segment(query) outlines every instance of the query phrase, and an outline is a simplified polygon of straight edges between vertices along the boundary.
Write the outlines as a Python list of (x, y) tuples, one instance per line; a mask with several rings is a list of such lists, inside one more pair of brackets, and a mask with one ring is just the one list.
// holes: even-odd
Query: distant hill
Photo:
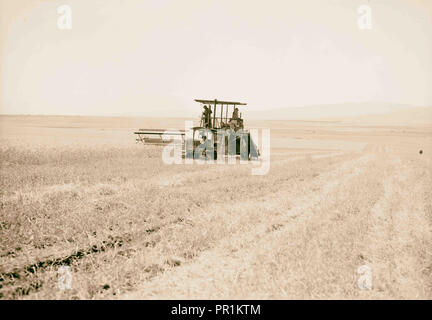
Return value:
[(335, 119), (339, 120), (360, 116), (378, 114), (385, 114), (409, 108), (411, 107), (408, 105), (404, 105), (384, 103), (375, 103), (356, 103), (329, 105), (320, 105), (297, 107), (271, 109), (259, 111), (248, 111), (245, 107), (244, 112), (244, 117), (248, 119), (275, 120), (331, 120)]
[(392, 125), (432, 125), (432, 107), (410, 107), (412, 108), (407, 108), (383, 114), (366, 115), (353, 117), (348, 117), (342, 120), (343, 122), (362, 123)]

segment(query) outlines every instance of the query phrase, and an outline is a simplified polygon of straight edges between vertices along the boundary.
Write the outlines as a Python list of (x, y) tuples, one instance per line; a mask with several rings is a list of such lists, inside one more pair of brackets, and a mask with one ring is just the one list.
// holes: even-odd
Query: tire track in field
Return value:
[[(181, 186), (195, 179), (200, 178), (206, 175), (217, 174), (209, 179), (215, 180), (221, 177), (226, 177), (228, 172), (234, 172), (239, 171), (243, 174), (247, 174), (256, 165), (250, 164), (245, 165), (233, 164), (218, 164), (216, 163), (212, 165), (208, 164), (195, 164), (193, 165), (201, 166), (202, 170), (195, 170), (172, 175), (165, 175), (152, 179), (150, 182), (162, 187), (173, 186)], [(330, 158), (335, 156), (346, 155), (350, 152), (327, 152), (325, 153), (322, 152), (318, 153), (307, 153), (300, 156), (296, 155), (292, 156), (288, 159), (270, 161), (270, 171), (273, 166), (280, 166), (292, 162), (300, 161), (308, 159), (321, 159)]]
[[(251, 196), (264, 198), (270, 196), (271, 196), (272, 190), (266, 190), (267, 186), (277, 183), (278, 186), (283, 186), (291, 180), (295, 181), (296, 177), (291, 177), (288, 170), (284, 175), (271, 176), (270, 180), (266, 179), (264, 180), (260, 179), (255, 181), (253, 176), (251, 176), (248, 168), (245, 170), (233, 173), (242, 179), (242, 183), (236, 186), (236, 193), (247, 194)], [(213, 185), (216, 178), (211, 176), (209, 179), (202, 179), (202, 182), (197, 184), (191, 183), (187, 186), (169, 193), (171, 197), (165, 201), (169, 202), (176, 201), (181, 198), (184, 198), (184, 192), (190, 188), (190, 186), (196, 186), (197, 190), (203, 187), (203, 184), (212, 185), (209, 190), (215, 189)], [(210, 211), (214, 210), (208, 207), (207, 203), (216, 203), (216, 207), (220, 205), (224, 202), (223, 198), (216, 201), (201, 201), (202, 203), (198, 203), (197, 206), (192, 204), (189, 211), (197, 211), (200, 215), (204, 211)], [(109, 190), (104, 190), (109, 186), (99, 184), (85, 189), (84, 193), (94, 193), (98, 194), (102, 191), (111, 191)], [(129, 185), (129, 182), (122, 184), (119, 187), (122, 192), (127, 192), (127, 186), (133, 187), (132, 191), (138, 192), (140, 189), (139, 185)], [(155, 199), (159, 197), (158, 189), (148, 189), (153, 192), (148, 201), (153, 201), (150, 199)], [(107, 201), (107, 197), (103, 195), (92, 199), (91, 206), (98, 202), (98, 197), (102, 201)], [(145, 207), (145, 204), (136, 203), (134, 206), (129, 209), (130, 205), (125, 206), (126, 210), (136, 210), (135, 207)], [(233, 175), (226, 172), (225, 168), (218, 168), (222, 177), (228, 175), (231, 179)], [(55, 192), (72, 192), (71, 186), (68, 185)], [(23, 263), (14, 264), (14, 268), (18, 268), (25, 264), (31, 264), (31, 262), (24, 259)], [(35, 251), (34, 256), (49, 256), (51, 255), (44, 254), (38, 250), (33, 250), (32, 248), (31, 252)], [(293, 157), (291, 161), (293, 162), (305, 160), (304, 158)], [(33, 199), (24, 197), (24, 201), (40, 201), (40, 198)], [(306, 172), (300, 174), (301, 179), (308, 179), (307, 172)], [(75, 209), (78, 210), (84, 210), (82, 209), (88, 205), (83, 203)], [(232, 181), (222, 180), (222, 184), (217, 186), (222, 187)], [(315, 159), (319, 160), (328, 158), (328, 156), (321, 155)], [(336, 162), (333, 166), (340, 162), (346, 161), (346, 159), (337, 158)], [(63, 256), (66, 256), (70, 250), (60, 250), (63, 254)], [(123, 203), (126, 201), (122, 199), (117, 199), (114, 203)], [(51, 247), (50, 251), (55, 251), (58, 253), (59, 250)], [(229, 166), (236, 171), (239, 169), (235, 166)], [(158, 226), (158, 222), (155, 221), (150, 224)], [(288, 174), (289, 180), (282, 178)], [(253, 183), (253, 191), (248, 183)], [(166, 225), (165, 221), (160, 221), (161, 225)], [(196, 172), (201, 176), (204, 172)], [(152, 228), (148, 224), (145, 229)], [(319, 165), (319, 161), (313, 165)], [(41, 196), (44, 194), (36, 193)], [(146, 183), (145, 180), (140, 183)], [(14, 261), (20, 261), (15, 258)], [(277, 182), (273, 180), (277, 178)], [(193, 193), (197, 193), (195, 189)], [(164, 195), (167, 191), (163, 191)], [(78, 200), (83, 197), (83, 194)], [(27, 256), (29, 253), (27, 249)]]
[[(195, 261), (187, 265), (179, 267), (172, 271), (163, 274), (146, 283), (144, 287), (131, 294), (125, 295), (125, 299), (164, 297), (162, 298), (183, 297), (186, 291), (188, 297), (201, 297), (200, 290), (211, 280), (213, 285), (223, 287), (224, 283), (218, 284), (211, 279), (206, 278), (208, 273), (217, 274), (219, 270), (236, 273), (235, 268), (243, 260), (238, 254), (233, 257), (227, 249), (234, 243), (236, 248), (241, 248), (247, 252), (248, 247), (265, 238), (274, 231), (284, 228), (284, 224), (291, 223), (297, 216), (307, 220), (311, 215), (311, 208), (317, 205), (338, 186), (349, 181), (363, 172), (367, 164), (373, 159), (373, 155), (367, 155), (345, 164), (336, 169), (322, 174), (311, 183), (303, 186), (313, 190), (302, 190), (293, 196), (291, 207), (287, 209), (285, 201), (276, 201), (286, 195), (284, 190), (261, 202), (249, 200), (235, 205), (230, 209), (230, 215), (234, 219), (230, 223), (238, 225), (241, 221), (240, 216), (252, 216), (247, 212), (253, 210), (259, 211), (262, 221), (254, 221), (237, 234), (232, 233), (214, 248), (205, 252)], [(215, 206), (214, 211), (222, 209)], [(165, 296), (169, 291), (169, 297)], [(183, 287), (187, 284), (187, 288)]]
[(372, 290), (362, 292), (362, 297), (378, 299), (388, 298), (403, 299), (431, 299), (432, 295), (432, 240), (432, 226), (427, 216), (424, 195), (427, 189), (427, 182), (426, 178), (415, 173), (415, 167), (402, 160), (395, 152), (391, 152), (391, 156), (387, 154), (389, 166), (389, 174), (384, 182), (385, 190), (384, 194), (371, 211), (371, 226), (369, 235), (365, 243), (365, 263), (371, 267), (373, 276)]
[[(33, 272), (28, 270), (33, 270), (36, 266), (39, 272), (45, 272), (45, 267), (56, 266), (64, 263), (70, 259), (64, 256), (63, 257), (53, 258), (47, 258), (46, 262), (39, 260), (34, 264), (29, 264), (26, 266), (21, 268), (17, 268), (12, 272), (7, 272), (3, 274), (4, 278), (11, 278), (12, 281), (7, 281), (4, 285), (12, 286), (12, 292), (16, 288), (19, 290), (23, 289), (23, 294), (27, 294), (31, 291), (35, 292), (40, 290), (42, 286), (41, 282), (36, 281), (36, 287), (31, 283), (26, 283), (27, 275)], [(85, 256), (92, 255), (101, 251), (106, 251), (104, 250), (100, 250), (94, 245), (91, 250), (85, 251), (87, 250), (82, 251), (85, 254), (81, 254), (81, 251), (78, 251), (76, 255), (77, 259), (75, 259), (75, 252), (71, 256), (71, 260), (78, 260), (85, 257)], [(159, 228), (156, 225), (155, 229), (159, 233), (163, 232), (166, 228), (174, 227), (174, 225), (166, 223)], [(125, 246), (133, 245), (131, 246), (136, 248), (132, 250), (138, 250), (134, 243), (124, 243)], [(160, 266), (156, 265), (158, 270), (165, 270)], [(202, 214), (202, 209), (197, 210), (197, 214)], [(327, 157), (325, 157), (321, 156), (316, 159), (323, 159)], [(214, 209), (210, 208), (205, 211), (211, 211)], [(149, 268), (153, 268), (154, 264), (147, 267)], [(344, 161), (344, 159), (338, 159), (338, 161)], [(15, 281), (19, 278), (23, 278), (19, 281)], [(144, 233), (148, 233), (147, 228)], [(130, 249), (125, 248), (126, 252)], [(291, 161), (299, 160), (297, 158)], [(21, 285), (21, 287), (17, 287), (17, 285)], [(139, 240), (142, 242), (143, 238)], [(151, 245), (153, 247), (155, 246)]]

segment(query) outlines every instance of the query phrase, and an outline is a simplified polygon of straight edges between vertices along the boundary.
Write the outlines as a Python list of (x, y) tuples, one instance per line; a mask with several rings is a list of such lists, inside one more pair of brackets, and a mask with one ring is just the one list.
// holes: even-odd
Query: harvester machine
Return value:
[(208, 153), (209, 148), (203, 148), (203, 145), (210, 145), (214, 153), (214, 158), (217, 158), (218, 147), (223, 143), (225, 150), (224, 155), (241, 155), (242, 158), (246, 157), (250, 159), (258, 158), (260, 154), (257, 146), (252, 139), (249, 130), (245, 130), (242, 115), (237, 108), (240, 106), (245, 106), (246, 103), (227, 101), (195, 99), (202, 107), (202, 113), (199, 126), (190, 128), (191, 132), (187, 133), (183, 130), (145, 129), (140, 129), (134, 133), (137, 135), (136, 141), (144, 144), (163, 145), (170, 143), (175, 139), (182, 140), (182, 149), (187, 157), (197, 157), (197, 151), (200, 156), (208, 158)]

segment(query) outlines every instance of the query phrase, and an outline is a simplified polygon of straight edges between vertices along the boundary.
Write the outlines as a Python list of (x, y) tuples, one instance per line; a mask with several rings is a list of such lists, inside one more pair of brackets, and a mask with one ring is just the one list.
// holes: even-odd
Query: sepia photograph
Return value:
[(432, 0), (0, 0), (0, 300), (114, 300), (167, 301), (160, 317), (175, 319), (265, 314), (267, 300), (432, 300)]

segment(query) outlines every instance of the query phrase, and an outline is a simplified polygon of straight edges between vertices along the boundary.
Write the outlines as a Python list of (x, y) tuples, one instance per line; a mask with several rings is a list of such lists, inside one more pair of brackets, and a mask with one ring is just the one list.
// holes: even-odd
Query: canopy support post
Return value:
[(228, 117), (229, 105), (227, 105), (226, 112), (226, 121), (224, 122), (228, 123)]
[(221, 122), (220, 125), (221, 126), (223, 119), (223, 103), (221, 106), (220, 121)]
[(216, 111), (217, 100), (215, 98), (214, 102), (214, 106), (213, 121), (213, 128), (215, 128), (216, 113), (217, 109)]

